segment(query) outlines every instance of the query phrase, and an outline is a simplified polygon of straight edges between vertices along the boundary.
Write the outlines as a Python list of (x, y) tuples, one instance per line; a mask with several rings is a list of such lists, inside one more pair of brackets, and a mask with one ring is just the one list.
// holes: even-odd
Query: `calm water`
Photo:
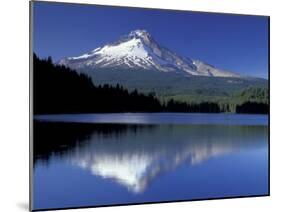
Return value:
[(255, 195), (265, 195), (268, 191), (268, 135), (267, 116), (259, 115), (192, 114), (158, 114), (99, 114), (77, 115), (58, 115), (36, 116), (34, 126), (34, 149), (35, 153), (34, 178), (34, 209), (88, 206), (163, 201), (182, 200)]

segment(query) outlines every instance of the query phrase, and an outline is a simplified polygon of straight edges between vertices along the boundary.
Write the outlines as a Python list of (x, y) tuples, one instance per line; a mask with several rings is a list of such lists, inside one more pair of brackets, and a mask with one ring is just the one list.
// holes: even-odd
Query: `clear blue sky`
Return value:
[(245, 16), (203, 13), (171, 11), (167, 10), (153, 10), (134, 8), (108, 7), (101, 6), (35, 2), (34, 7), (34, 52), (40, 57), (44, 57), (51, 56), (55, 62), (64, 57), (80, 55), (104, 44), (118, 40), (122, 35), (126, 35), (131, 31), (137, 29), (146, 29), (160, 45), (164, 46), (174, 51), (183, 56), (201, 60), (220, 68), (239, 73), (259, 77), (268, 78), (268, 21), (267, 17), (255, 16)]

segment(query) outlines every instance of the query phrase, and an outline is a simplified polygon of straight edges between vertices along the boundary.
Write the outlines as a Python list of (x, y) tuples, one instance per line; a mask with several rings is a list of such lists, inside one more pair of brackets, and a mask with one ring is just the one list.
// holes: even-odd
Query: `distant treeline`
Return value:
[[(114, 112), (188, 112), (211, 113), (227, 112), (248, 113), (268, 113), (268, 103), (249, 101), (234, 105), (220, 104), (213, 102), (188, 103), (184, 102), (176, 101), (172, 99), (166, 102), (162, 102), (156, 97), (154, 93), (145, 94), (138, 92), (138, 90), (129, 91), (118, 84), (114, 86), (106, 84), (102, 85), (95, 85), (90, 77), (84, 74), (75, 71), (62, 65), (54, 65), (50, 57), (46, 59), (39, 59), (34, 53), (34, 80), (33, 87), (34, 95), (34, 114), (66, 113), (91, 113)], [(229, 109), (234, 107), (234, 111)]]

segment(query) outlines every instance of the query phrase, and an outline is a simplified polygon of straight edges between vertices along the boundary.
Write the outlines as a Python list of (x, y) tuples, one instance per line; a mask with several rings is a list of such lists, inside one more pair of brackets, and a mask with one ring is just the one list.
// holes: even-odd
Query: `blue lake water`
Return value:
[(184, 200), (259, 195), (268, 195), (268, 121), (265, 115), (206, 114), (159, 113), (133, 114), (127, 113), (125, 114), (95, 114), (73, 115), (47, 115), (35, 116), (34, 131), (34, 148), (35, 154), (34, 161), (33, 208), (38, 209), (92, 206), (165, 201)]
[(39, 115), (35, 116), (35, 119), (40, 121), (57, 122), (66, 122), (89, 123), (99, 123), (122, 124), (203, 124), (201, 125), (210, 124), (233, 125), (267, 125), (268, 120), (267, 115), (254, 115), (234, 114), (212, 113), (214, 114), (194, 113), (108, 113), (104, 114), (71, 114), (49, 115)]

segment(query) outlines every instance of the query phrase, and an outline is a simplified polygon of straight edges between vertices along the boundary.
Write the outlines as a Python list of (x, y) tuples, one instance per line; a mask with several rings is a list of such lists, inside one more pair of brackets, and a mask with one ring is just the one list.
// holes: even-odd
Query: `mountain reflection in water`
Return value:
[(142, 193), (154, 179), (162, 174), (167, 173), (183, 164), (192, 166), (203, 163), (211, 158), (250, 148), (258, 148), (264, 146), (267, 139), (267, 126), (234, 126), (212, 125), (141, 125), (81, 124), (43, 123), (35, 123), (36, 130), (35, 139), (41, 145), (35, 145), (35, 167), (38, 162), (48, 163), (48, 162), (59, 159), (90, 172), (94, 175), (111, 180), (125, 187), (130, 191), (134, 193)]

